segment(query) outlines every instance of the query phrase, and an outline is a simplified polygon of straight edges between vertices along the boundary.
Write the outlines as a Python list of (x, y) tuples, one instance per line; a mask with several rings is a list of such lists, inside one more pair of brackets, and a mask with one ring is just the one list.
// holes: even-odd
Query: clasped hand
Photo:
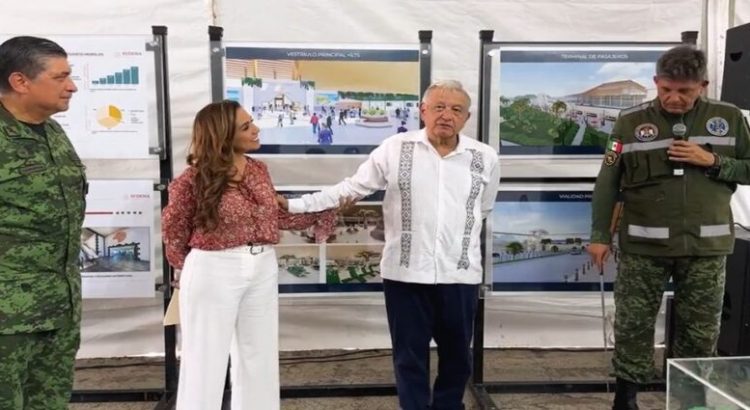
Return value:
[(675, 140), (667, 151), (670, 161), (685, 163), (703, 167), (711, 167), (714, 163), (714, 157), (712, 153), (703, 148), (699, 145), (692, 142), (681, 140)]

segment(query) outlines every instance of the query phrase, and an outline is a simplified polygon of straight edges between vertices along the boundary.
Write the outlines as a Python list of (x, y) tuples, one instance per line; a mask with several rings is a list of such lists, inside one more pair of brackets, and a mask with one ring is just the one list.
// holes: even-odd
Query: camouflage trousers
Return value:
[(80, 323), (71, 323), (71, 326), (50, 331), (5, 335), (0, 335), (0, 409), (7, 410), (64, 410), (68, 409), (73, 380), (75, 356), (80, 343)]
[(673, 345), (674, 357), (709, 357), (714, 355), (718, 338), (725, 282), (725, 256), (694, 257), (678, 257), (674, 258), (637, 255), (622, 253), (614, 289), (616, 312), (614, 329), (615, 333), (615, 348), (613, 363), (615, 376), (632, 382), (643, 383), (651, 380), (654, 375), (653, 359), (655, 322), (666, 285), (671, 276), (674, 284), (675, 334)]

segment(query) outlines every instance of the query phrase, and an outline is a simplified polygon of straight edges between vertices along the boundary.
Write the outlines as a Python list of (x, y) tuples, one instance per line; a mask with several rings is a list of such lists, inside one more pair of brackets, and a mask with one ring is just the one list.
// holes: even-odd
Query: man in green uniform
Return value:
[(714, 354), (718, 336), (724, 289), (726, 255), (733, 251), (734, 231), (730, 200), (737, 184), (750, 184), (750, 137), (747, 124), (739, 110), (730, 104), (701, 97), (706, 85), (706, 57), (701, 51), (689, 46), (678, 46), (666, 52), (658, 61), (654, 78), (658, 98), (620, 112), (594, 189), (591, 243), (588, 249), (595, 264), (601, 268), (609, 253), (611, 240), (610, 226), (614, 205), (619, 197), (624, 201), (624, 211), (619, 228), (619, 245), (622, 252), (615, 289), (616, 306), (614, 367), (617, 383), (613, 409), (638, 409), (636, 399), (637, 385), (653, 378), (653, 353), (655, 321), (667, 282), (672, 277), (675, 294), (676, 328), (673, 350), (676, 357), (706, 357)]
[(0, 45), (0, 410), (67, 410), (72, 386), (74, 361), (80, 339), (81, 299), (81, 285), (78, 261), (82, 221), (84, 216), (86, 183), (84, 168), (62, 128), (49, 116), (68, 109), (70, 98), (77, 89), (70, 76), (71, 72), (66, 53), (60, 46), (49, 40), (31, 37), (15, 37)]

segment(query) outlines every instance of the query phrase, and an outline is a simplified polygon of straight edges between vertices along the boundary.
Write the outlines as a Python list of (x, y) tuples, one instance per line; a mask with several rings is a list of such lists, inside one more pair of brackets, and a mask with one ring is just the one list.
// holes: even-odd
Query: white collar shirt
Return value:
[(384, 189), (383, 211), (385, 230), (385, 244), (380, 266), (381, 275), (384, 279), (423, 284), (476, 284), (482, 281), (482, 267), (480, 249), (480, 237), (482, 222), (492, 211), (500, 179), (500, 167), (496, 151), (489, 146), (461, 134), (455, 150), (442, 157), (430, 143), (424, 130), (393, 135), (385, 140), (359, 167), (355, 174), (336, 185), (319, 192), (288, 200), (291, 213), (314, 212), (337, 207), (341, 198), (360, 198)]

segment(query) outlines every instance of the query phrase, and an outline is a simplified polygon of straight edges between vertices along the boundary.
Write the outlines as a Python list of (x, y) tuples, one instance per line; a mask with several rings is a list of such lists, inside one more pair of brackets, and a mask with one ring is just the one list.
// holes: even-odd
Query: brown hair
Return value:
[(667, 51), (661, 56), (657, 62), (656, 72), (657, 76), (665, 77), (672, 80), (679, 81), (692, 81), (701, 82), (706, 80), (707, 75), (706, 56), (703, 51), (689, 45), (682, 45), (673, 48)]
[(239, 103), (229, 100), (209, 104), (200, 110), (195, 117), (190, 152), (187, 158), (187, 163), (196, 169), (194, 194), (196, 203), (196, 210), (194, 221), (197, 227), (210, 231), (217, 228), (219, 220), (218, 210), (222, 196), (230, 181), (234, 167), (233, 160), (233, 144), (237, 111), (240, 107)]

